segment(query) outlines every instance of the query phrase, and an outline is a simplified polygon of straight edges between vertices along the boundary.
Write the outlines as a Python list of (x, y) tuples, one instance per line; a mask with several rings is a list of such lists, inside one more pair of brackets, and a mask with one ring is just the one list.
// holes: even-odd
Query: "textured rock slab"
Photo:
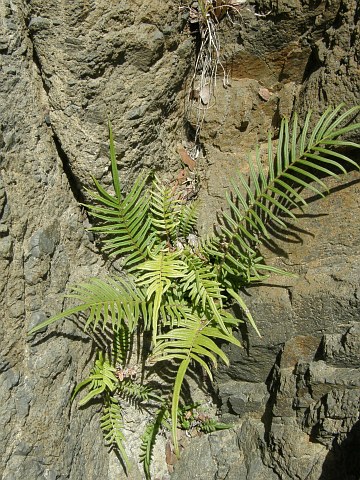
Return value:
[(262, 423), (248, 418), (230, 430), (219, 432), (191, 440), (188, 447), (183, 453), (181, 459), (175, 466), (174, 472), (171, 476), (171, 480), (182, 480), (191, 474), (191, 478), (202, 480), (218, 479), (241, 480), (261, 480), (265, 478), (274, 480), (278, 478), (271, 469), (264, 465), (261, 456), (261, 452), (263, 429)]
[[(310, 355), (307, 359), (300, 355), (293, 368), (286, 368), (287, 361), (283, 362), (283, 355), (292, 348), (296, 339), (286, 343), (279, 362), (274, 370), (269, 403), (271, 407), (271, 419), (268, 424), (268, 462), (282, 479), (298, 478), (303, 479), (310, 478), (316, 480), (320, 478), (329, 479), (345, 477), (355, 472), (359, 465), (356, 453), (358, 446), (358, 422), (360, 407), (359, 373), (346, 362), (335, 366), (327, 364), (325, 359), (321, 359), (321, 349), (311, 349), (316, 355)], [(348, 333), (358, 331), (358, 324), (354, 324), (343, 336), (342, 348), (346, 350), (359, 347)], [(322, 341), (332, 344), (328, 334)], [(302, 343), (305, 337), (301, 337), (297, 343)], [(334, 334), (333, 342), (338, 337)], [(346, 340), (349, 336), (348, 346)]]

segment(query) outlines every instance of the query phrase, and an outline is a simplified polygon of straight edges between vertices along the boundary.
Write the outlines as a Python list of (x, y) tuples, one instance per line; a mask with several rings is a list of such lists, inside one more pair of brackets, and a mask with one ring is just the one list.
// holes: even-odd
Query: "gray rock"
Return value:
[(360, 348), (360, 323), (356, 323), (349, 328), (345, 334), (331, 335), (325, 335), (323, 345), (323, 355), (327, 363), (337, 366), (344, 366), (348, 367), (359, 368)]
[(242, 416), (246, 413), (251, 412), (259, 412), (264, 408), (268, 399), (268, 392), (265, 384), (252, 383), (248, 382), (231, 381), (229, 382), (220, 384), (218, 393), (223, 402), (222, 409), (223, 413), (229, 412), (238, 415)]
[[(72, 389), (89, 369), (91, 347), (69, 322), (52, 326), (29, 340), (27, 329), (63, 308), (63, 294), (67, 285), (107, 271), (84, 228), (87, 221), (77, 203), (85, 199), (92, 175), (106, 184), (110, 183), (106, 118), (112, 121), (122, 182), (128, 189), (139, 170), (154, 170), (173, 178), (183, 166), (174, 146), (194, 127), (195, 110), (185, 105), (194, 65), (194, 41), (184, 29), (188, 13), (171, 0), (109, 2), (105, 0), (64, 2), (60, 10), (57, 0), (4, 0), (0, 8), (2, 16), (0, 90), (0, 218), (0, 286), (2, 307), (0, 381), (0, 477), (6, 480), (22, 478), (33, 480), (121, 478), (118, 462), (104, 449), (96, 409), (72, 410), (68, 401)], [(232, 365), (220, 368), (216, 379), (226, 414), (239, 422), (235, 429), (196, 439), (175, 468), (174, 478), (186, 478), (194, 471), (201, 479), (339, 479), (358, 475), (357, 457), (346, 452), (359, 451), (358, 407), (359, 327), (354, 321), (359, 318), (359, 201), (358, 174), (352, 173), (343, 184), (329, 183), (335, 193), (319, 203), (311, 201), (311, 216), (306, 213), (286, 237), (281, 232), (264, 253), (269, 261), (298, 274), (298, 278), (278, 279), (248, 290), (247, 302), (263, 335), (260, 340), (245, 325), (242, 332), (245, 349), (227, 349)], [(331, 2), (277, 1), (264, 0), (243, 4), (240, 19), (222, 30), (220, 39), (226, 65), (231, 66), (231, 87), (224, 90), (219, 80), (214, 104), (207, 112), (201, 136), (206, 157), (200, 155), (196, 168), (202, 184), (199, 232), (211, 230), (217, 208), (224, 204), (224, 193), (239, 167), (245, 169), (246, 152), (257, 142), (265, 141), (268, 128), (277, 126), (279, 115), (291, 115), (295, 104), (302, 119), (309, 106), (318, 112), (343, 99), (349, 106), (360, 102), (358, 63), (360, 40), (357, 30), (359, 8), (357, 0), (335, 0)], [(261, 87), (272, 93), (267, 102), (258, 94)], [(158, 455), (156, 472), (165, 470)], [(138, 432), (133, 433), (128, 444), (135, 445)], [(134, 478), (141, 477), (140, 469), (135, 465)], [(187, 109), (187, 132), (183, 128)]]
[(49, 28), (51, 26), (51, 22), (47, 18), (41, 17), (31, 17), (29, 23), (28, 22), (28, 27), (31, 33), (40, 32), (45, 29)]
[(29, 255), (36, 258), (40, 258), (46, 255), (52, 255), (59, 240), (59, 235), (58, 224), (54, 223), (49, 225), (46, 229), (42, 228), (35, 232), (31, 237), (29, 241)]
[(191, 473), (191, 477), (204, 480), (213, 479), (246, 480), (261, 480), (265, 478), (272, 480), (277, 480), (278, 476), (268, 467), (264, 463), (262, 456), (263, 436), (264, 432), (262, 423), (253, 419), (244, 419), (234, 425), (234, 429), (213, 433), (204, 437), (192, 439), (182, 454), (179, 462), (175, 464), (175, 468), (171, 478), (177, 480), (183, 479)]
[[(12, 258), (13, 248), (13, 239), (9, 236), (5, 236), (7, 237), (0, 238), (0, 256), (3, 258), (8, 259)], [(4, 231), (5, 232), (7, 231), (7, 227)]]
[(191, 443), (191, 447), (183, 453), (181, 463), (176, 464), (173, 475), (171, 476), (172, 480), (180, 480), (187, 476), (191, 472), (192, 478), (199, 480), (206, 480), (212, 478), (216, 478), (217, 466), (215, 460), (212, 456), (209, 444), (209, 436), (202, 436), (204, 437), (194, 439)]

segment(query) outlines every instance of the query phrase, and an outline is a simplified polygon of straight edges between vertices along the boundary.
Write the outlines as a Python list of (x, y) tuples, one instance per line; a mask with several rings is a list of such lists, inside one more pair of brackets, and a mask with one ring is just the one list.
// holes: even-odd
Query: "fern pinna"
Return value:
[[(219, 359), (228, 364), (228, 358), (218, 345), (218, 341), (241, 345), (233, 332), (243, 320), (248, 320), (259, 335), (255, 322), (239, 291), (241, 287), (262, 280), (271, 273), (287, 273), (266, 264), (258, 249), (274, 227), (287, 228), (287, 220), (296, 218), (294, 209), (306, 205), (304, 189), (321, 196), (327, 191), (323, 176), (338, 177), (338, 173), (346, 173), (346, 167), (359, 167), (345, 152), (360, 147), (357, 143), (339, 138), (345, 134), (350, 134), (360, 129), (360, 123), (353, 122), (360, 109), (356, 106), (341, 114), (342, 105), (326, 110), (310, 132), (311, 112), (306, 116), (301, 132), (297, 115), (292, 120), (282, 119), (276, 146), (269, 134), (267, 149), (267, 162), (263, 162), (260, 150), (256, 148), (254, 159), (249, 158), (249, 179), (240, 173), (227, 196), (228, 211), (223, 211), (220, 223), (212, 234), (202, 239), (196, 236), (197, 204), (185, 203), (172, 187), (162, 185), (156, 177), (149, 189), (147, 176), (140, 176), (127, 194), (121, 188), (117, 167), (113, 136), (110, 125), (110, 156), (114, 193), (110, 194), (94, 179), (96, 192), (89, 192), (94, 204), (86, 206), (98, 223), (90, 229), (102, 235), (104, 252), (123, 259), (124, 276), (109, 276), (105, 279), (93, 278), (72, 288), (68, 295), (77, 304), (34, 327), (31, 334), (60, 319), (81, 313), (86, 316), (85, 327), (114, 337), (110, 351), (100, 352), (88, 377), (75, 388), (74, 396), (86, 388), (87, 392), (80, 402), (81, 406), (96, 398), (104, 405), (101, 425), (106, 443), (117, 450), (124, 463), (128, 464), (123, 437), (122, 401), (131, 398), (139, 407), (145, 403), (157, 411), (154, 421), (149, 424), (144, 435), (141, 455), (146, 477), (150, 479), (150, 463), (155, 437), (170, 417), (174, 451), (178, 454), (179, 407), (184, 379), (191, 365), (198, 364), (212, 379), (212, 369)], [(137, 382), (131, 363), (133, 336), (150, 332), (150, 345), (143, 341), (145, 355), (149, 363), (170, 362), (176, 366), (170, 397), (162, 398), (141, 382)], [(243, 319), (235, 317), (228, 311), (234, 301), (243, 310)]]

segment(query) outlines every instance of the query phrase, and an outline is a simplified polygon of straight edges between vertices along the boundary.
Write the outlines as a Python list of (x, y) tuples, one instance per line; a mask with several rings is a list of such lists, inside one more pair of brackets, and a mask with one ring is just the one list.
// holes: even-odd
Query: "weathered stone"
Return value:
[(192, 439), (189, 445), (182, 455), (180, 462), (176, 464), (174, 472), (171, 476), (172, 479), (180, 480), (187, 477), (191, 471), (191, 478), (207, 480), (207, 479), (252, 480), (260, 480), (266, 478), (273, 480), (278, 478), (271, 469), (264, 465), (261, 454), (262, 446), (263, 425), (255, 420), (247, 419), (242, 421), (232, 429), (214, 433), (200, 438)]
[(35, 232), (31, 237), (29, 241), (29, 251), (28, 255), (36, 258), (40, 258), (46, 255), (53, 255), (56, 246), (59, 242), (60, 237), (58, 227), (56, 224), (53, 224), (46, 228), (47, 229), (42, 228)]
[(356, 323), (348, 329), (348, 331), (343, 335), (340, 334), (336, 335), (325, 335), (322, 347), (323, 349), (323, 356), (326, 360), (326, 362), (335, 365), (357, 368), (359, 368), (360, 348), (360, 323)]
[[(189, 13), (172, 1), (84, 1), (58, 2), (54, 0), (5, 0), (1, 3), (0, 138), (1, 181), (0, 186), (0, 285), (3, 319), (1, 323), (0, 402), (0, 476), (6, 480), (21, 478), (63, 480), (124, 478), (117, 460), (104, 449), (95, 409), (70, 410), (69, 399), (73, 386), (88, 369), (92, 350), (84, 335), (69, 321), (29, 337), (27, 330), (64, 306), (62, 296), (67, 285), (105, 271), (92, 239), (83, 229), (90, 224), (76, 202), (85, 200), (92, 175), (109, 185), (107, 117), (112, 121), (122, 182), (128, 189), (139, 170), (158, 170), (174, 178), (182, 165), (176, 148), (180, 140), (188, 139), (183, 127), (185, 110), (183, 99), (187, 98), (195, 51), (192, 39), (183, 30)], [(196, 439), (176, 466), (173, 477), (214, 479), (253, 480), (268, 478), (326, 480), (358, 476), (359, 440), (358, 408), (359, 326), (353, 322), (359, 318), (359, 176), (353, 172), (342, 184), (329, 183), (334, 193), (317, 205), (310, 196), (311, 208), (287, 234), (279, 230), (275, 239), (268, 242), (267, 260), (298, 274), (297, 278), (281, 278), (248, 290), (246, 299), (263, 337), (259, 338), (245, 325), (241, 333), (246, 349), (228, 348), (231, 366), (221, 368), (216, 376), (225, 414), (240, 423), (231, 430)], [(200, 233), (211, 230), (216, 210), (225, 203), (224, 194), (239, 167), (246, 173), (246, 154), (258, 142), (266, 142), (268, 128), (278, 128), (280, 115), (290, 116), (295, 105), (302, 119), (309, 106), (318, 114), (328, 105), (345, 101), (349, 106), (359, 103), (359, 4), (354, 0), (337, 0), (326, 2), (253, 0), (241, 3), (240, 16), (220, 32), (224, 66), (229, 69), (231, 85), (224, 91), (220, 81), (202, 127), (201, 138), (204, 154), (197, 159), (197, 174), (200, 178), (202, 207), (199, 224)], [(129, 445), (134, 456), (144, 418), (133, 417)], [(154, 473), (167, 477), (162, 444), (157, 447)], [(135, 464), (131, 480), (143, 476)], [(194, 113), (194, 109), (187, 120), (195, 128)]]
[(263, 386), (256, 383), (233, 381), (228, 381), (230, 382), (220, 384), (218, 394), (222, 401), (222, 412), (224, 413), (228, 412), (234, 414), (242, 416), (246, 413), (251, 412), (255, 414), (261, 411), (265, 408), (266, 402), (268, 399), (268, 393), (265, 383)]
[[(274, 370), (269, 402), (272, 418), (269, 424), (269, 447), (267, 461), (282, 478), (317, 479), (340, 478), (342, 474), (352, 471), (357, 461), (345, 459), (343, 443), (356, 449), (357, 436), (350, 432), (357, 428), (360, 400), (357, 370), (345, 365), (337, 367), (326, 364), (324, 360), (318, 359), (305, 364), (300, 351), (299, 359), (294, 368), (279, 367)], [(297, 343), (295, 339), (291, 339), (285, 346), (281, 357)], [(332, 466), (332, 475), (322, 477), (323, 472), (328, 472), (329, 461)], [(348, 330), (357, 330), (357, 324)], [(280, 357), (279, 365), (285, 364)], [(346, 340), (342, 347), (346, 348)], [(283, 387), (290, 383), (291, 387)], [(350, 342), (354, 348), (354, 342)]]

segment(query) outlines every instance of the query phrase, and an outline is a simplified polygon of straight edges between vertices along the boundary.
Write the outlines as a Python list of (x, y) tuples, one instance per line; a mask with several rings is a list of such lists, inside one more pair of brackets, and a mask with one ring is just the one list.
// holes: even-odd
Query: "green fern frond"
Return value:
[(330, 108), (320, 117), (309, 138), (308, 131), (312, 113), (307, 115), (300, 137), (297, 117), (295, 114), (291, 126), (287, 119), (282, 119), (275, 158), (270, 136), (268, 142), (268, 169), (262, 165), (259, 148), (255, 153), (255, 160), (249, 159), (250, 183), (239, 173), (240, 187), (233, 183), (233, 197), (227, 196), (230, 214), (224, 213), (220, 229), (224, 239), (223, 257), (220, 261), (221, 267), (233, 275), (243, 272), (244, 261), (250, 256), (254, 255), (262, 237), (269, 238), (268, 223), (273, 222), (285, 229), (288, 227), (281, 217), (295, 218), (292, 208), (306, 204), (306, 200), (300, 190), (307, 189), (320, 196), (324, 196), (323, 191), (327, 189), (326, 184), (319, 178), (319, 174), (338, 178), (338, 174), (333, 171), (334, 167), (340, 172), (346, 171), (343, 164), (358, 168), (357, 164), (345, 154), (330, 150), (327, 146), (360, 148), (353, 142), (338, 140), (339, 136), (360, 129), (360, 123), (355, 123), (342, 128), (337, 128), (358, 114), (360, 106), (351, 108), (340, 116), (338, 114), (342, 106)]
[(228, 365), (228, 360), (226, 355), (216, 344), (212, 339), (220, 339), (234, 344), (240, 346), (239, 342), (227, 329), (227, 333), (222, 332), (215, 323), (211, 323), (208, 319), (202, 319), (194, 314), (187, 313), (186, 318), (184, 318), (181, 327), (175, 328), (166, 333), (158, 335), (158, 343), (154, 349), (153, 354), (154, 358), (159, 361), (177, 359), (183, 360), (189, 357), (196, 362), (198, 362), (207, 372), (212, 379), (212, 374), (207, 364), (201, 357), (205, 357), (209, 360), (216, 366), (217, 362), (216, 356), (219, 356)]
[(179, 217), (178, 233), (178, 237), (186, 239), (189, 235), (194, 232), (196, 225), (198, 217), (198, 208), (199, 202), (192, 202), (191, 204), (186, 203), (182, 205), (180, 210)]
[[(360, 110), (358, 106), (341, 113), (342, 105), (333, 109), (327, 109), (311, 131), (312, 117), (309, 111), (300, 130), (298, 118), (295, 114), (292, 120), (282, 119), (276, 146), (269, 133), (267, 149), (268, 163), (264, 166), (260, 148), (249, 161), (249, 179), (240, 174), (227, 198), (228, 208), (214, 234), (203, 239), (194, 234), (197, 218), (196, 204), (182, 203), (173, 191), (155, 180), (150, 194), (146, 193), (146, 176), (137, 177), (128, 195), (122, 192), (118, 173), (113, 134), (109, 124), (111, 168), (114, 194), (110, 194), (94, 179), (96, 192), (89, 194), (96, 204), (87, 206), (91, 215), (100, 222), (90, 229), (105, 236), (103, 251), (124, 257), (124, 264), (133, 275), (126, 278), (110, 277), (106, 280), (94, 278), (71, 288), (68, 297), (78, 304), (44, 321), (29, 332), (34, 333), (60, 319), (77, 314), (86, 315), (85, 330), (90, 327), (114, 332), (111, 351), (99, 352), (89, 375), (75, 387), (72, 399), (84, 390), (79, 406), (94, 401), (102, 401), (104, 406), (101, 425), (106, 443), (118, 451), (126, 467), (129, 463), (125, 452), (120, 399), (141, 407), (159, 408), (154, 421), (148, 426), (142, 439), (141, 456), (146, 477), (150, 480), (150, 465), (156, 434), (170, 415), (175, 454), (179, 453), (177, 427), (194, 428), (207, 432), (229, 427), (195, 411), (193, 406), (179, 407), (182, 387), (189, 367), (194, 363), (203, 368), (212, 380), (212, 366), (216, 367), (219, 359), (228, 364), (228, 359), (218, 342), (241, 346), (232, 332), (245, 319), (259, 332), (242, 296), (240, 287), (266, 279), (269, 273), (285, 274), (281, 269), (266, 265), (258, 249), (275, 227), (288, 228), (288, 219), (296, 219), (294, 209), (306, 206), (305, 189), (322, 197), (327, 190), (324, 175), (337, 178), (349, 168), (359, 167), (348, 155), (345, 149), (360, 148), (359, 144), (339, 137), (360, 130), (360, 123), (352, 123)], [(144, 339), (138, 343), (152, 362), (167, 361), (178, 366), (172, 394), (171, 409), (151, 387), (138, 382), (136, 367), (129, 364), (135, 332), (152, 331), (152, 342), (147, 346)], [(244, 313), (242, 320), (227, 311), (236, 301)]]
[(169, 412), (167, 406), (163, 405), (155, 414), (152, 422), (148, 424), (142, 437), (142, 440), (140, 448), (141, 451), (140, 456), (140, 461), (143, 465), (146, 480), (151, 480), (150, 468), (152, 459), (153, 451), (158, 433), (165, 420), (169, 417)]
[(150, 205), (151, 217), (151, 223), (155, 230), (158, 237), (163, 240), (170, 242), (174, 242), (176, 238), (176, 233), (179, 222), (178, 217), (180, 209), (180, 201), (174, 197), (174, 194), (172, 189), (161, 184), (161, 183), (156, 176), (153, 184), (153, 188), (151, 192), (151, 201)]
[(100, 420), (100, 424), (106, 445), (117, 450), (120, 455), (126, 469), (128, 471), (129, 461), (124, 446), (125, 438), (123, 432), (124, 425), (123, 424), (121, 407), (118, 401), (114, 396), (107, 394), (104, 398), (103, 414)]
[(126, 325), (129, 330), (134, 331), (141, 317), (145, 325), (152, 311), (149, 307), (143, 294), (140, 288), (136, 287), (130, 280), (126, 281), (119, 277), (108, 277), (106, 281), (99, 278), (92, 278), (87, 282), (71, 287), (70, 292), (65, 297), (75, 299), (80, 303), (76, 306), (68, 309), (44, 321), (32, 329), (29, 333), (33, 333), (63, 318), (69, 317), (78, 313), (87, 314), (87, 320), (84, 328), (85, 332), (91, 324), (94, 331), (100, 324), (103, 330), (109, 323), (114, 332)]
[(222, 299), (226, 297), (222, 294), (222, 289), (220, 283), (216, 280), (216, 275), (211, 267), (205, 263), (198, 257), (188, 252), (184, 258), (188, 268), (188, 272), (183, 278), (182, 288), (184, 292), (188, 294), (193, 305), (200, 306), (203, 312), (210, 310), (213, 317), (223, 331), (227, 334), (227, 330), (220, 313), (223, 307)]
[(89, 390), (88, 394), (79, 401), (79, 406), (82, 406), (88, 403), (89, 401), (105, 392), (114, 392), (118, 385), (118, 380), (115, 375), (116, 371), (114, 367), (104, 354), (100, 351), (94, 366), (91, 371), (89, 376), (77, 385), (74, 390), (72, 396), (72, 401), (82, 389), (87, 386)]
[(147, 177), (141, 174), (135, 181), (131, 191), (125, 196), (121, 190), (117, 166), (114, 142), (111, 126), (109, 122), (110, 154), (112, 178), (115, 195), (109, 194), (99, 183), (94, 177), (93, 179), (97, 193), (88, 191), (89, 195), (97, 203), (86, 205), (91, 215), (102, 222), (99, 226), (91, 227), (90, 230), (103, 234), (107, 237), (103, 243), (103, 247), (104, 251), (109, 252), (111, 256), (125, 256), (124, 264), (130, 266), (147, 259), (147, 249), (153, 245), (154, 239), (150, 232), (151, 220), (148, 214), (149, 211), (147, 195), (143, 192)]
[(138, 270), (148, 272), (144, 273), (138, 278), (137, 286), (147, 286), (146, 295), (147, 301), (153, 303), (152, 326), (153, 340), (156, 344), (156, 340), (159, 312), (163, 296), (170, 287), (173, 279), (179, 278), (183, 277), (187, 268), (186, 264), (181, 260), (179, 259), (180, 253), (178, 252), (171, 253), (164, 251), (156, 255), (151, 257), (151, 259), (139, 265)]
[(217, 326), (213, 326), (210, 322), (195, 315), (188, 315), (183, 321), (181, 327), (175, 328), (166, 333), (162, 334), (158, 336), (158, 342), (154, 349), (153, 354), (154, 358), (158, 361), (167, 360), (180, 360), (181, 362), (178, 369), (174, 385), (171, 414), (172, 422), (172, 433), (174, 445), (174, 450), (178, 455), (178, 442), (176, 433), (178, 414), (178, 407), (181, 389), (185, 375), (191, 361), (194, 361), (204, 368), (212, 380), (212, 373), (207, 362), (210, 361), (215, 367), (217, 364), (217, 356), (221, 358), (227, 365), (229, 363), (227, 356), (216, 344), (214, 340), (222, 340), (240, 346), (239, 342), (230, 332), (224, 333)]
[(151, 235), (151, 220), (149, 214), (149, 200), (144, 192), (144, 188), (146, 181), (146, 177), (139, 176), (136, 180), (130, 192), (124, 197), (112, 196), (106, 192), (100, 184), (94, 179), (98, 194), (88, 192), (96, 204), (86, 206), (92, 216), (101, 220), (101, 225), (89, 228), (91, 230), (106, 236), (106, 238), (103, 242), (103, 251), (110, 252), (110, 256), (125, 256), (124, 265), (130, 266), (145, 260), (147, 257), (147, 250), (152, 247), (154, 240), (153, 235)]
[(91, 309), (85, 327), (85, 331), (91, 323), (94, 330), (101, 321), (103, 329), (110, 320), (113, 330), (121, 328), (122, 322), (126, 324), (130, 331), (134, 330), (138, 324), (139, 318), (147, 316), (147, 307), (145, 298), (140, 289), (135, 287), (129, 280), (127, 282), (119, 277), (115, 278), (109, 277), (106, 282), (98, 278), (94, 278), (88, 283), (82, 283), (73, 289), (73, 292), (67, 296), (82, 301), (82, 311), (86, 308)]

